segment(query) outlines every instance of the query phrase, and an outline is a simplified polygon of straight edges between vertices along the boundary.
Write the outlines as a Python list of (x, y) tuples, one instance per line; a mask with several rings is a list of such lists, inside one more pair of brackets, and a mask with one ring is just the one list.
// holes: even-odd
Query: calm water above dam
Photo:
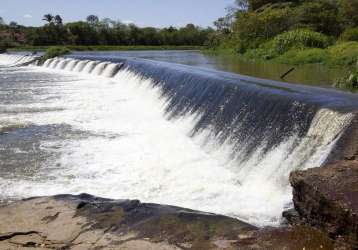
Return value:
[(207, 54), (197, 51), (119, 51), (113, 52), (74, 52), (74, 55), (86, 55), (101, 56), (105, 58), (125, 57), (149, 59), (182, 64), (205, 68), (214, 69), (225, 71), (267, 79), (282, 81), (280, 78), (283, 74), (293, 67), (296, 69), (285, 78), (285, 82), (296, 83), (326, 87), (331, 87), (335, 80), (343, 75), (345, 71), (339, 68), (328, 68), (322, 65), (311, 65), (293, 66), (268, 62), (253, 62), (241, 59), (237, 56), (233, 55), (213, 55)]

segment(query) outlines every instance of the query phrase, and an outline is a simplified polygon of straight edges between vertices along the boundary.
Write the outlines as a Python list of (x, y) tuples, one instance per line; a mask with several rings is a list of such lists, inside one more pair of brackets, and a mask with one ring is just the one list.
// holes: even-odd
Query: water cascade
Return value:
[(71, 59), (67, 59), (65, 60), (61, 60), (56, 67), (56, 69), (62, 70), (65, 69), (66, 65), (71, 61), (72, 61)]
[[(357, 127), (358, 100), (355, 95), (332, 90), (282, 83), (211, 70), (199, 69), (188, 66), (138, 59), (116, 59), (103, 61), (99, 58), (69, 56), (65, 58), (49, 59), (43, 64), (43, 68), (53, 68), (85, 74), (93, 78), (110, 78), (119, 85), (122, 91), (126, 91), (132, 95), (141, 95), (145, 98), (152, 100), (161, 111), (164, 118), (172, 123), (184, 128), (188, 137), (192, 140), (209, 156), (219, 162), (223, 170), (234, 174), (235, 178), (231, 180), (239, 190), (237, 197), (231, 197), (232, 202), (240, 204), (237, 214), (227, 213), (257, 224), (274, 224), (279, 221), (282, 210), (290, 204), (291, 194), (288, 178), (290, 171), (320, 166), (324, 164), (356, 153), (357, 149), (350, 132)], [(137, 115), (147, 115), (143, 105), (143, 112)], [(148, 126), (154, 121), (148, 119)], [(201, 166), (196, 166), (199, 174)], [(212, 183), (207, 183), (209, 189)]]
[(91, 74), (96, 75), (101, 75), (102, 73), (108, 65), (109, 64), (111, 63), (107, 62), (103, 62), (98, 64), (97, 64), (91, 73)]
[(0, 65), (12, 66), (16, 66), (28, 63), (36, 59), (36, 57), (34, 56), (23, 55), (17, 54), (0, 54)]
[(73, 71), (76, 66), (80, 61), (78, 60), (70, 60), (67, 65), (66, 64), (65, 70), (69, 71)]
[(113, 77), (119, 70), (121, 66), (121, 64), (113, 63), (109, 63), (111, 64), (108, 64), (106, 68), (104, 70), (101, 75), (105, 77)]
[(75, 72), (82, 72), (82, 71), (89, 61), (85, 61), (81, 60), (83, 61), (79, 61), (76, 65), (73, 70)]
[(85, 66), (81, 72), (86, 74), (90, 74), (99, 63), (99, 61), (89, 61)]

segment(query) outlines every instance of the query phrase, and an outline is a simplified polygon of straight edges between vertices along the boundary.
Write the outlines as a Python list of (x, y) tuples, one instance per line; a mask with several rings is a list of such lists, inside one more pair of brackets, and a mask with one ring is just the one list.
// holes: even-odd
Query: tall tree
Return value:
[(86, 21), (90, 24), (94, 26), (98, 24), (99, 23), (99, 19), (98, 16), (94, 15), (89, 15), (86, 19)]
[(1, 16), (0, 18), (0, 25), (4, 25), (5, 23), (3, 18)]
[(42, 20), (48, 22), (48, 23), (52, 23), (54, 20), (54, 16), (51, 14), (46, 14), (44, 15)]
[(56, 25), (62, 25), (63, 24), (63, 20), (60, 15), (56, 15), (54, 18), (54, 21)]

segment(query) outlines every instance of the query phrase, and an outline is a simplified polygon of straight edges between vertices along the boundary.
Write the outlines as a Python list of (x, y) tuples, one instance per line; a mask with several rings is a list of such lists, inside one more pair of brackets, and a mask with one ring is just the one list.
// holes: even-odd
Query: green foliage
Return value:
[(149, 45), (153, 46), (164, 45), (173, 45), (202, 46), (206, 44), (209, 39), (210, 34), (214, 32), (211, 28), (204, 29), (192, 24), (186, 26), (178, 29), (173, 27), (159, 29), (151, 27), (140, 28), (133, 24), (125, 24), (108, 19), (100, 21), (94, 16), (89, 16), (87, 23), (82, 21), (69, 23), (62, 25), (62, 21), (52, 22), (42, 27), (28, 29), (26, 33), (26, 44), (37, 46), (60, 45), (80, 45), (84, 46), (101, 45)]
[(345, 41), (358, 41), (358, 28), (350, 28), (346, 29), (342, 34), (341, 33), (340, 40)]
[(244, 12), (240, 13), (234, 26), (234, 33), (231, 38), (238, 44), (239, 48), (239, 52), (243, 52), (251, 48), (257, 48), (261, 44), (265, 42), (269, 39), (291, 28), (295, 21), (294, 13), (290, 7), (290, 4), (284, 3), (286, 4), (270, 4), (265, 6), (265, 8), (259, 10), (254, 12)]
[[(316, 57), (314, 54), (320, 53), (320, 50), (308, 50), (307, 53), (302, 51), (307, 48), (326, 48), (330, 43), (329, 38), (323, 34), (307, 30), (300, 29), (282, 33), (267, 42), (262, 44), (256, 49), (249, 50), (244, 54), (249, 58), (264, 59), (266, 60), (275, 58), (289, 51), (288, 58), (293, 62), (298, 62), (292, 64), (299, 64), (304, 61), (304, 57), (308, 57), (312, 58)], [(285, 54), (283, 61), (286, 61), (286, 56)], [(312, 62), (312, 59), (307, 60)]]
[[(254, 11), (261, 8), (266, 5), (271, 4), (281, 3), (290, 2), (286, 0), (248, 0), (249, 9)], [(294, 1), (289, 1), (292, 2), (297, 2), (300, 0), (292, 0)]]
[(338, 1), (339, 5), (339, 10), (340, 20), (343, 24), (344, 26), (349, 27), (357, 27), (358, 25), (358, 0), (340, 0)]
[(42, 56), (41, 61), (44, 62), (49, 59), (60, 56), (65, 55), (71, 52), (70, 51), (68, 48), (64, 47), (61, 47), (57, 46), (55, 47), (50, 47), (46, 50), (44, 55)]
[[(91, 45), (87, 46), (75, 45), (69, 45), (65, 46), (62, 46), (67, 48), (71, 51), (117, 51), (140, 50), (200, 50), (205, 48), (202, 46), (173, 46), (169, 45), (157, 46), (150, 46), (142, 45), (143, 46), (136, 45), (132, 46), (124, 45), (126, 46), (116, 45)], [(11, 51), (45, 51), (50, 47), (48, 46), (21, 46), (9, 49)]]
[(282, 63), (290, 64), (295, 65), (305, 64), (320, 63), (324, 63), (327, 59), (328, 58), (327, 51), (323, 49), (315, 48), (311, 48), (313, 49), (299, 50), (291, 50), (276, 58), (275, 61)]
[(348, 42), (338, 43), (334, 45), (327, 48), (319, 48), (299, 47), (297, 48), (294, 46), (290, 49), (280, 54), (275, 48), (275, 44), (273, 40), (269, 41), (257, 49), (248, 50), (244, 55), (247, 59), (272, 60), (281, 63), (291, 64), (295, 65), (315, 63), (321, 63), (330, 66), (341, 66), (350, 67), (355, 64), (358, 59), (358, 42)]
[(329, 46), (330, 42), (327, 36), (317, 32), (301, 29), (289, 31), (276, 36), (273, 40), (271, 44), (273, 48), (278, 54), (282, 54), (287, 51), (291, 49), (320, 48), (325, 48)]
[(330, 65), (347, 66), (351, 66), (355, 65), (358, 60), (358, 42), (342, 42), (328, 48), (328, 52), (329, 56), (327, 61), (326, 64)]
[(337, 88), (349, 90), (353, 92), (357, 92), (358, 90), (358, 69), (356, 69), (348, 74), (348, 75), (338, 80), (337, 81), (333, 86)]
[(341, 26), (339, 20), (339, 7), (337, 1), (327, 0), (316, 0), (314, 1), (303, 1), (302, 4), (295, 8), (295, 13), (297, 17), (297, 27), (301, 27), (306, 28), (328, 35), (332, 35), (336, 36), (340, 34), (341, 30)]

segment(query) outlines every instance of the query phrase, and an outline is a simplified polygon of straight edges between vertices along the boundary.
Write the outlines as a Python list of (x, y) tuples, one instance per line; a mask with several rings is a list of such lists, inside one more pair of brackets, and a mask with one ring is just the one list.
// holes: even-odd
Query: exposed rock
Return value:
[(220, 215), (210, 214), (177, 207), (152, 204), (145, 204), (138, 201), (122, 200), (113, 200), (98, 198), (84, 194), (79, 196), (63, 195), (52, 197), (39, 197), (16, 202), (0, 208), (0, 249), (106, 249), (137, 250), (142, 249), (165, 250), (192, 249), (198, 250), (221, 249), (233, 250), (238, 249), (334, 249), (334, 242), (321, 232), (308, 226), (299, 226), (287, 228), (274, 228), (260, 229), (238, 220)]
[(311, 169), (304, 171), (293, 172), (290, 177), (290, 181), (293, 187), (293, 199), (296, 209), (304, 221), (309, 224), (327, 232), (333, 239), (342, 239), (358, 248), (358, 161), (341, 161), (336, 163), (328, 165), (324, 167)]

